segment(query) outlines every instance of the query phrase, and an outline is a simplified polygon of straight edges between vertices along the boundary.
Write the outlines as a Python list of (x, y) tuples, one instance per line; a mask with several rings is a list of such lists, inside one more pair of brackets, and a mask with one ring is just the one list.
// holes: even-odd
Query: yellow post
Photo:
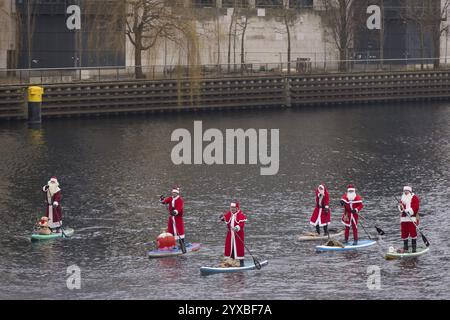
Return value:
[(32, 124), (41, 123), (41, 114), (42, 100), (42, 96), (44, 92), (44, 88), (37, 86), (32, 86), (28, 88), (28, 122)]

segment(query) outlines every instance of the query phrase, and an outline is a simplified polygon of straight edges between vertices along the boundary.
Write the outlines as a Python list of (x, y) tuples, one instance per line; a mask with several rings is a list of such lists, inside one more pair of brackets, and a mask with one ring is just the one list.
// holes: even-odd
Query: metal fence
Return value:
[[(291, 62), (230, 64), (198, 65), (160, 65), (137, 67), (133, 66), (123, 67), (72, 68), (56, 69), (0, 69), (0, 84), (4, 85), (25, 84), (49, 84), (54, 83), (123, 81), (139, 79), (148, 80), (178, 79), (193, 78), (212, 78), (267, 75), (284, 75), (288, 74), (297, 75), (349, 72), (372, 72), (436, 70), (433, 62), (437, 60), (429, 58), (423, 59), (383, 59), (325, 60), (321, 61), (308, 58), (300, 58)], [(439, 61), (439, 69), (449, 69), (450, 58), (442, 57)]]

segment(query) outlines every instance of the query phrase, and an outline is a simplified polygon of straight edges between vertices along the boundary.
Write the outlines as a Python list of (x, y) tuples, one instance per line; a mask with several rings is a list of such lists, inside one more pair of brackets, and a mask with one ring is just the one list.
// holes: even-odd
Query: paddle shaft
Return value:
[(370, 235), (367, 231), (366, 228), (365, 228), (363, 223), (361, 221), (361, 225), (363, 229), (369, 238), (371, 241), (372, 239)]
[[(409, 218), (410, 220), (414, 225), (421, 235), (422, 239), (427, 247), (431, 244), (429, 242), (428, 240), (423, 233), (416, 223), (413, 221), (411, 216), (410, 213), (404, 210), (404, 211)], [(394, 195), (395, 200), (400, 204), (403, 206), (403, 205)]]
[(242, 243), (249, 253), (253, 259), (255, 266), (258, 270), (261, 269), (261, 265), (259, 261), (253, 256), (251, 252), (247, 247), (244, 242), (241, 238), (237, 233), (238, 232), (234, 232), (234, 233)]

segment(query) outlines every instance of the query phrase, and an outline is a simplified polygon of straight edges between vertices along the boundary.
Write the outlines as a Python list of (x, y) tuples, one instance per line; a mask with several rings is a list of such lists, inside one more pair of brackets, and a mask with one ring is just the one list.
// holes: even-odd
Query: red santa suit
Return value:
[(48, 217), (48, 227), (52, 229), (59, 228), (62, 226), (61, 194), (61, 189), (59, 188), (59, 184), (56, 177), (53, 177), (49, 180), (47, 185), (43, 186), (42, 190), (46, 195), (46, 217)]
[[(317, 190), (316, 188), (316, 206), (310, 219), (310, 224), (314, 226), (318, 225), (321, 227), (330, 224), (331, 218), (330, 220), (331, 213), (329, 209), (329, 194), (327, 189), (321, 184)], [(319, 189), (322, 185), (323, 188), (323, 193), (321, 193)], [(329, 210), (326, 214), (325, 209)]]
[(228, 230), (226, 238), (225, 243), (224, 257), (242, 260), (244, 259), (245, 251), (244, 242), (244, 228), (247, 218), (239, 208), (239, 203), (232, 203), (232, 206), (235, 206), (237, 210), (234, 214), (231, 210), (226, 213), (223, 218), (223, 221), (227, 224)]
[[(358, 213), (363, 209), (363, 203), (361, 198), (356, 192), (355, 188), (351, 185), (348, 185), (347, 193), (342, 196), (341, 200), (341, 204), (343, 203), (344, 208), (344, 212), (342, 216), (342, 222), (345, 226), (345, 240), (348, 241), (350, 227), (352, 227), (354, 241), (358, 241), (358, 233), (357, 229), (358, 219)], [(355, 212), (351, 213), (353, 209)]]
[(170, 215), (168, 220), (168, 224), (167, 231), (173, 235), (174, 235), (176, 240), (180, 239), (184, 239), (185, 235), (184, 232), (184, 227), (183, 214), (184, 202), (179, 193), (179, 189), (174, 189), (173, 192), (177, 192), (179, 194), (175, 197), (171, 197), (173, 196), (168, 197), (161, 201), (161, 203), (169, 205), (168, 210)]
[(418, 213), (419, 211), (419, 198), (413, 193), (411, 187), (406, 187), (403, 189), (411, 192), (407, 195), (404, 192), (401, 199), (401, 205), (399, 205), (399, 210), (401, 213), (400, 224), (401, 222), (401, 236), (402, 240), (407, 240), (410, 236), (412, 240), (417, 238), (417, 232), (416, 228), (414, 224), (419, 225)]

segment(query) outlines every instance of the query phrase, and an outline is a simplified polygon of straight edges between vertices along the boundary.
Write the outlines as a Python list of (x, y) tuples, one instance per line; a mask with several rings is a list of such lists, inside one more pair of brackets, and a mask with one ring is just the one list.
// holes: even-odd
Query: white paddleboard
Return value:
[(396, 259), (413, 258), (424, 254), (428, 252), (429, 251), (429, 247), (424, 247), (426, 248), (417, 248), (416, 252), (414, 253), (410, 251), (406, 252), (397, 252), (397, 250), (391, 251), (390, 250), (387, 254), (386, 252), (385, 258), (388, 260)]

